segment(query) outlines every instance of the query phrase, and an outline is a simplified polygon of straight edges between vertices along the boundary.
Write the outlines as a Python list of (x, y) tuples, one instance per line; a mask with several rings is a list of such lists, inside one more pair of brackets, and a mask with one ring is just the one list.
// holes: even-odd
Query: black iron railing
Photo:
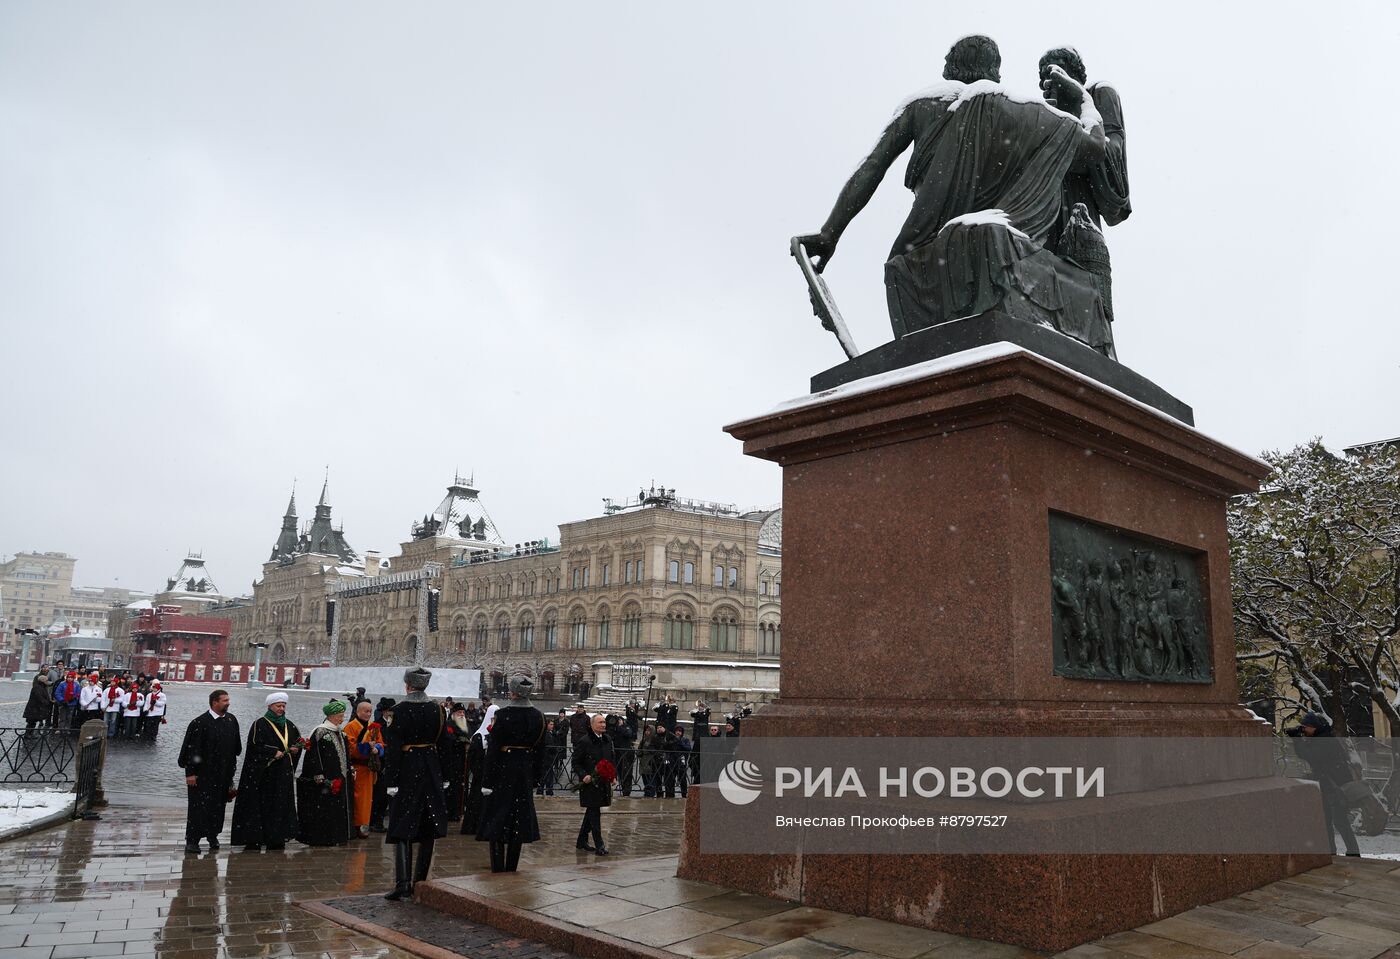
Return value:
[(76, 742), (72, 734), (66, 729), (39, 727), (31, 729), (10, 727), (0, 729), (0, 784), (63, 784), (74, 783), (76, 774), (75, 759)]

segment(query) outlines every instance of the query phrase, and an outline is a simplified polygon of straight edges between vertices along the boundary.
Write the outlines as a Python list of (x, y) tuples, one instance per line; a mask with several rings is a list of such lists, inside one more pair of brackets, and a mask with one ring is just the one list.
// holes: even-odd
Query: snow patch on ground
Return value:
[(43, 789), (0, 788), (0, 834), (23, 827), (73, 805), (73, 796), (72, 792)]

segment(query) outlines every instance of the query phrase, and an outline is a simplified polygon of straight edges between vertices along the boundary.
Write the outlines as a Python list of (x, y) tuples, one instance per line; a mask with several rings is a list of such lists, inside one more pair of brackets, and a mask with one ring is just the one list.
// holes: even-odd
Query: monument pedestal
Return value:
[[(1268, 734), (1237, 702), (1225, 509), (1227, 497), (1256, 489), (1267, 467), (1152, 408), (1020, 347), (998, 343), (839, 386), (727, 428), (751, 454), (783, 465), (784, 641), (780, 698), (744, 724), (744, 734), (756, 736), (1083, 736), (1254, 737)], [(699, 846), (699, 809), (719, 797), (703, 786), (691, 791), (679, 874), (770, 896), (1048, 951), (1062, 949), (1325, 864), (1327, 855), (971, 855), (879, 856), (706, 854)], [(1190, 556), (1209, 665), (1188, 683), (1057, 676), (1051, 538), (1052, 515)], [(1245, 772), (1253, 799), (1321, 819), (1317, 790)], [(1230, 802), (1242, 784), (1237, 780), (1201, 785), (1191, 802)]]

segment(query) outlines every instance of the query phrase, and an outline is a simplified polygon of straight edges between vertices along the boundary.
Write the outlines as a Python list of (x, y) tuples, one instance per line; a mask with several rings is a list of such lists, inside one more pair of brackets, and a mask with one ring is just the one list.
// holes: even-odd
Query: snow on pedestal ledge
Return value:
[(22, 828), (55, 813), (71, 807), (73, 803), (73, 794), (69, 791), (40, 789), (4, 788), (0, 792), (0, 836)]

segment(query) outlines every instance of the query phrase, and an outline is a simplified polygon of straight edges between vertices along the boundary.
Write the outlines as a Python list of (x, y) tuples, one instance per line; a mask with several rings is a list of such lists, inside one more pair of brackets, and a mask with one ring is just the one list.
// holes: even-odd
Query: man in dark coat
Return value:
[[(376, 777), (373, 791), (370, 818), (370, 832), (381, 833), (385, 831), (384, 820), (388, 806), (387, 786), (382, 774)], [(374, 721), (380, 725), (385, 731), (392, 723), (395, 700), (390, 697), (381, 697), (374, 709)]]
[(1355, 778), (1348, 763), (1343, 744), (1334, 737), (1330, 721), (1320, 713), (1310, 712), (1301, 719), (1300, 726), (1285, 731), (1291, 736), (1298, 756), (1310, 766), (1309, 778), (1317, 781), (1320, 788), (1328, 843), (1332, 844), (1334, 831), (1341, 835), (1347, 856), (1360, 856), (1359, 847), (1349, 820), (1349, 805), (1341, 789)]
[(569, 741), (571, 745), (576, 746), (588, 735), (591, 727), (591, 719), (581, 703), (575, 703), (574, 713), (568, 717)]
[(476, 839), (489, 842), (492, 872), (517, 870), (522, 843), (539, 841), (540, 832), (533, 801), (533, 789), (542, 779), (548, 756), (543, 715), (528, 701), (533, 685), (528, 679), (521, 678), (511, 681), (511, 703), (497, 711), (493, 720), (484, 761), (483, 809)]
[(287, 841), (297, 836), (298, 826), (296, 810), (294, 773), (302, 749), (299, 730), (285, 715), (288, 696), (283, 692), (273, 692), (266, 697), (267, 712), (251, 724), (233, 812), (231, 842), (245, 847), (245, 851), (255, 851), (265, 845), (270, 852), (284, 849)]
[(614, 716), (608, 716), (607, 733), (613, 744), (615, 762), (618, 770), (618, 790), (621, 795), (630, 797), (632, 789), (636, 757), (634, 747), (634, 733), (627, 723)]
[(211, 852), (219, 848), (218, 836), (223, 830), (227, 804), (236, 792), (233, 787), (237, 758), (243, 749), (237, 719), (228, 713), (229, 694), (220, 688), (209, 695), (209, 711), (193, 719), (187, 728), (177, 761), (179, 767), (185, 770), (187, 791), (187, 820), (185, 838), (185, 852), (198, 854), (200, 839), (207, 839)]
[[(589, 733), (575, 745), (572, 762), (576, 780), (579, 784), (578, 790), (580, 806), (586, 811), (576, 841), (576, 848), (603, 856), (608, 855), (601, 832), (601, 808), (611, 805), (612, 782), (599, 774), (599, 764), (605, 761), (614, 765), (611, 773), (616, 774), (615, 754), (612, 743), (606, 734), (606, 717), (601, 713), (593, 715)], [(587, 840), (591, 831), (594, 845), (589, 847)]]
[(691, 759), (691, 779), (698, 784), (701, 780), (701, 756), (705, 741), (709, 737), (710, 719), (711, 713), (706, 703), (702, 700), (697, 700), (695, 709), (690, 712), (692, 720), (692, 735), (693, 745)]
[[(404, 672), (405, 696), (393, 707), (393, 721), (385, 733), (386, 752), (384, 774), (389, 803), (386, 843), (395, 845), (395, 886), (384, 898), (394, 901), (411, 898), (413, 883), (428, 879), (436, 839), (447, 835), (446, 783), (441, 751), (451, 747), (447, 716), (442, 706), (428, 698), (425, 692), (431, 679), (431, 671), (417, 667)], [(419, 844), (415, 867), (413, 843)]]

